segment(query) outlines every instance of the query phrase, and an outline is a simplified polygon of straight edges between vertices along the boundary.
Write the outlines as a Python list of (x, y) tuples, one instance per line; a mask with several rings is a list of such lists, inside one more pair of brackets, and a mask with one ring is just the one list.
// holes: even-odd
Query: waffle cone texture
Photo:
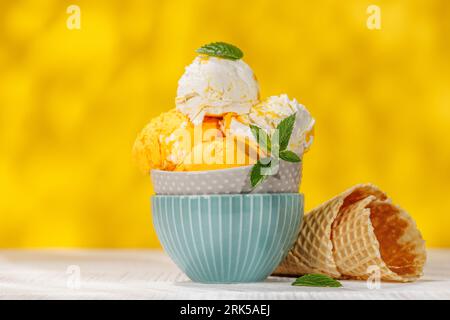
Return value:
[(353, 187), (319, 206), (305, 216), (297, 241), (287, 256), (275, 271), (273, 275), (286, 276), (296, 276), (312, 273), (321, 273), (337, 279), (367, 279), (376, 273), (382, 280), (387, 281), (408, 282), (416, 280), (421, 276), (426, 259), (425, 243), (414, 221), (408, 213), (392, 203), (385, 193), (375, 186), (370, 184), (362, 184)]

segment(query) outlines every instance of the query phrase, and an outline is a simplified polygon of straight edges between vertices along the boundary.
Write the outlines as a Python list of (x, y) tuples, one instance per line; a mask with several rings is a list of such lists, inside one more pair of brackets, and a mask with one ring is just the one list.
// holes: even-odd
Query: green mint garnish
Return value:
[[(296, 114), (294, 113), (281, 121), (278, 125), (275, 132), (271, 137), (261, 128), (254, 125), (250, 125), (251, 132), (262, 149), (269, 153), (273, 150), (279, 149), (279, 154), (273, 155), (270, 159), (266, 159), (266, 166), (260, 160), (254, 165), (251, 171), (250, 178), (252, 187), (254, 188), (259, 184), (264, 181), (267, 176), (261, 173), (261, 168), (270, 166), (272, 159), (281, 159), (288, 162), (297, 163), (301, 161), (300, 157), (292, 151), (288, 150), (287, 149), (293, 130), (295, 123)], [(279, 135), (279, 146), (273, 145), (274, 137), (275, 135)]]
[(270, 167), (272, 159), (270, 158), (265, 158), (263, 159), (259, 159), (257, 163), (253, 166), (250, 174), (251, 184), (253, 188), (264, 181), (267, 177), (267, 175), (263, 175), (261, 172), (262, 168), (265, 168)]
[(267, 176), (261, 174), (261, 168), (262, 166), (260, 162), (258, 161), (252, 168), (250, 176), (251, 184), (253, 188), (255, 187), (264, 181)]
[(280, 146), (280, 151), (284, 151), (287, 148), (295, 123), (296, 114), (295, 113), (291, 115), (282, 120), (277, 127), (278, 128), (280, 137), (279, 136)]
[(342, 284), (338, 281), (328, 276), (320, 274), (308, 274), (303, 276), (296, 279), (292, 284), (294, 286), (298, 286), (319, 287), (342, 287)]
[(264, 130), (254, 125), (250, 125), (250, 128), (253, 135), (261, 148), (263, 148), (265, 151), (270, 152), (271, 150), (271, 139)]
[(196, 50), (197, 53), (231, 60), (238, 60), (243, 57), (243, 53), (240, 49), (233, 45), (223, 42), (214, 42), (216, 43), (211, 43), (203, 46)]
[(284, 160), (284, 161), (296, 163), (301, 161), (300, 157), (295, 153), (291, 151), (287, 150), (284, 150), (280, 152), (280, 159)]

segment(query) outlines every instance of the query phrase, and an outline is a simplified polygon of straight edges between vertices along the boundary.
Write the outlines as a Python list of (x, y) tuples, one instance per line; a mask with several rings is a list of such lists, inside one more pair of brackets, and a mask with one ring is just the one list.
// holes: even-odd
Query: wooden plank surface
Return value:
[(209, 285), (193, 283), (175, 266), (164, 252), (155, 250), (0, 250), (0, 299), (450, 299), (450, 250), (429, 250), (425, 276), (419, 281), (410, 284), (382, 283), (380, 288), (370, 288), (365, 281), (343, 281), (344, 288), (308, 288), (291, 286), (292, 278), (271, 277), (260, 283), (225, 285)]

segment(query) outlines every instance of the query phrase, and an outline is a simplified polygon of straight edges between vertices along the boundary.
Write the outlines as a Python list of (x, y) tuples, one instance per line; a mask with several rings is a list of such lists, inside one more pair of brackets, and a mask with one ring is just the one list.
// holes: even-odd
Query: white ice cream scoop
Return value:
[(241, 119), (245, 119), (245, 121), (239, 121), (233, 118), (229, 127), (229, 132), (234, 135), (243, 136), (247, 136), (254, 140), (248, 124), (255, 125), (263, 129), (269, 134), (273, 134), (279, 123), (284, 119), (292, 114), (296, 113), (296, 119), (293, 131), (289, 142), (288, 149), (296, 153), (301, 156), (311, 146), (313, 139), (313, 130), (315, 121), (306, 108), (294, 99), (290, 100), (286, 94), (270, 97), (251, 108), (248, 115), (238, 117)]
[(246, 114), (250, 111), (251, 107), (259, 102), (259, 86), (255, 76), (249, 66), (242, 60), (233, 60), (225, 59), (203, 55), (199, 55), (186, 69), (185, 72), (179, 81), (176, 100), (176, 105), (179, 110), (188, 116), (194, 125), (200, 124), (205, 116), (220, 116), (226, 113)]

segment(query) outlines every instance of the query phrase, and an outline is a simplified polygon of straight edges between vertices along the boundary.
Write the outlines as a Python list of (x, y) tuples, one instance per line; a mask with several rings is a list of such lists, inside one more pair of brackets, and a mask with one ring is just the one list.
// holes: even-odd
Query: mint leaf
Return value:
[(238, 60), (243, 57), (243, 53), (240, 49), (233, 45), (223, 42), (214, 42), (216, 43), (211, 43), (203, 46), (196, 50), (197, 53), (231, 60)]
[(294, 286), (299, 286), (320, 287), (342, 287), (342, 284), (338, 281), (328, 276), (320, 274), (308, 274), (303, 276), (296, 279), (292, 284)]
[(250, 177), (251, 183), (252, 188), (254, 188), (264, 180), (265, 178), (266, 177), (261, 174), (261, 165), (258, 160), (258, 162), (253, 167), (251, 171)]
[(262, 168), (264, 167), (265, 168), (270, 167), (272, 164), (272, 158), (270, 157), (267, 157), (259, 159), (258, 163), (259, 163)]
[(259, 146), (269, 153), (271, 152), (271, 139), (263, 129), (259, 127), (254, 125), (250, 125), (250, 127), (251, 131), (257, 142)]
[(290, 162), (297, 163), (301, 161), (300, 157), (293, 152), (287, 149), (293, 130), (295, 124), (296, 112), (284, 119), (278, 124), (277, 129), (270, 138), (265, 131), (257, 126), (250, 124), (250, 128), (253, 135), (257, 141), (260, 147), (269, 153), (273, 154), (272, 158), (266, 158), (271, 160), (267, 163), (263, 164), (260, 159), (253, 167), (250, 176), (252, 188), (253, 188), (259, 184), (267, 178), (268, 174), (262, 174), (261, 169), (269, 167), (276, 159), (277, 167), (278, 169), (278, 160), (281, 159)]
[(287, 150), (284, 150), (280, 152), (280, 155), (279, 155), (281, 159), (289, 162), (293, 162), (296, 163), (301, 161), (300, 157), (295, 153), (291, 151)]
[(252, 188), (254, 188), (259, 184), (263, 182), (267, 177), (268, 176), (261, 173), (261, 169), (270, 167), (272, 159), (270, 158), (265, 158), (258, 160), (258, 161), (252, 168), (250, 175), (251, 184)]
[(280, 151), (284, 151), (287, 147), (295, 124), (296, 113), (295, 113), (283, 119), (278, 125), (277, 128), (279, 131)]

